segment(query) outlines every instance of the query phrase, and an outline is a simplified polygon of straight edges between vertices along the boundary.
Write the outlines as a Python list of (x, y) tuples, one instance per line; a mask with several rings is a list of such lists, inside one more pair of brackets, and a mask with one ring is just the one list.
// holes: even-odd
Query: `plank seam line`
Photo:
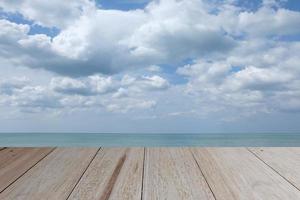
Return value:
[(33, 168), (45, 158), (55, 150), (57, 148), (53, 148), (52, 150), (40, 159), (33, 165), (29, 168), (23, 173), (19, 176), (11, 183), (7, 186), (1, 191), (0, 190), (0, 194), (3, 192), (12, 185), (16, 182), (29, 171)]
[(130, 149), (128, 148), (126, 148), (124, 154), (119, 158), (117, 163), (116, 164), (112, 173), (107, 183), (105, 184), (103, 192), (100, 197), (100, 200), (106, 200), (110, 199), (112, 193), (119, 178), (123, 168), (124, 171), (124, 165), (127, 160), (128, 160), (128, 156)]
[(81, 175), (72, 189), (66, 199), (67, 200), (69, 199), (71, 195), (74, 191), (76, 187), (79, 183), (82, 178), (88, 169), (95, 158), (100, 150), (102, 149), (100, 147), (96, 152), (94, 156), (92, 158), (87, 166)]
[(193, 158), (196, 163), (196, 164), (198, 167), (205, 181), (208, 186), (208, 187), (210, 190), (215, 200), (217, 200), (217, 199), (211, 187), (208, 182), (206, 177), (203, 172), (196, 158), (195, 157), (194, 152), (193, 154), (193, 150), (192, 152), (190, 148), (189, 150), (191, 154), (192, 154)]
[(143, 165), (142, 176), (142, 180), (141, 195), (141, 200), (143, 200), (143, 196), (144, 184), (144, 178), (145, 174), (144, 176), (145, 170), (145, 161), (146, 149), (145, 147), (144, 147), (143, 151), (144, 149), (143, 155), (144, 153), (143, 160)]
[(271, 169), (277, 174), (290, 184), (299, 191), (300, 191), (300, 189), (291, 182), (286, 178), (282, 175), (275, 169), (270, 165), (267, 163), (257, 155), (248, 148), (245, 148), (258, 159), (266, 165)]
[(0, 147), (0, 151), (1, 151), (7, 148), (8, 147)]

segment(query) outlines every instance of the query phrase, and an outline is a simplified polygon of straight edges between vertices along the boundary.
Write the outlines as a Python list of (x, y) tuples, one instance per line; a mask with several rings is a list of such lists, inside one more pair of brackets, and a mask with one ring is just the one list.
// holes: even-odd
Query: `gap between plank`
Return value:
[(0, 147), (0, 151), (6, 149), (8, 147)]
[(75, 189), (76, 187), (79, 183), (83, 176), (86, 172), (87, 170), (90, 166), (93, 160), (94, 160), (98, 153), (101, 149), (101, 146), (96, 152), (94, 156), (93, 156), (91, 160), (84, 171), (83, 171), (82, 175), (81, 175), (76, 183), (70, 192), (66, 199), (67, 200), (68, 200)]
[(3, 192), (9, 187), (17, 181), (25, 174), (39, 163), (50, 154), (56, 149), (56, 147), (54, 148), (48, 153), (39, 160), (33, 165), (29, 168), (23, 173), (18, 177), (15, 179), (17, 180), (15, 180), (7, 186), (1, 191), (0, 190), (0, 194)]
[(204, 174), (197, 160), (194, 155), (193, 150), (192, 152), (190, 148), (189, 150), (191, 154), (192, 154), (193, 158), (197, 165), (204, 179), (208, 186), (208, 187), (210, 190), (215, 200), (217, 200), (217, 199), (212, 189), (207, 180), (207, 179)]
[(300, 191), (300, 189), (291, 182), (286, 178), (282, 175), (275, 169), (270, 165), (267, 163), (261, 158), (253, 152), (247, 147), (246, 149), (258, 159), (271, 169), (286, 181), (299, 191)]
[(142, 180), (141, 195), (141, 200), (143, 200), (143, 196), (144, 184), (144, 178), (145, 174), (144, 176), (145, 170), (145, 159), (146, 149), (144, 146), (143, 150), (144, 150), (143, 154), (144, 152), (143, 159), (143, 165), (142, 176)]

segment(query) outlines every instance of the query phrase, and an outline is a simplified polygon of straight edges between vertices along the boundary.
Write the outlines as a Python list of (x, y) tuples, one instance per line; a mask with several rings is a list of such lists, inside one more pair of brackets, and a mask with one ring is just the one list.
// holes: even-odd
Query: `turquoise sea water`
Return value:
[(254, 147), (257, 146), (277, 146), (281, 147), (296, 146), (300, 147), (300, 133), (244, 133), (240, 134), (236, 133), (226, 133), (188, 134), (140, 134), (136, 133), (132, 134), (102, 133), (0, 133), (0, 146), (5, 147), (18, 147), (16, 146), (29, 147), (57, 146), (61, 147), (80, 146), (92, 147), (101, 146), (113, 147), (136, 146), (156, 147), (159, 146), (172, 146), (176, 147), (187, 146), (212, 146), (216, 147), (220, 146), (235, 146), (233, 147), (244, 146)]

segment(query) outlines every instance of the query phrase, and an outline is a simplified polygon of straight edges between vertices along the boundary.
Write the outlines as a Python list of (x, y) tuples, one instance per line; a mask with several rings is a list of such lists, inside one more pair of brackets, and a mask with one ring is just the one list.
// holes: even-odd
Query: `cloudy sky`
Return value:
[(0, 132), (31, 131), (58, 132), (210, 132), (296, 132), (300, 130), (300, 0), (295, 0), (121, 0), (84, 0), (68, 1), (54, 0), (50, 1), (30, 0), (0, 0)]

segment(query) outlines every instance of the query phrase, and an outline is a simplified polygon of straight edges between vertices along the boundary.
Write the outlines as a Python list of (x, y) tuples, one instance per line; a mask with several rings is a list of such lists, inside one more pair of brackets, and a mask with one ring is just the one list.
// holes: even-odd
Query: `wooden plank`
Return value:
[(91, 200), (97, 199), (104, 200), (111, 199), (134, 200), (140, 200), (141, 198), (143, 163), (144, 152), (143, 148), (105, 148), (100, 150), (88, 169), (72, 193), (69, 199), (80, 200), (78, 199)]
[(277, 200), (286, 199), (300, 199), (300, 192), (270, 168), (257, 158), (245, 148), (207, 148), (203, 149), (199, 148), (192, 148), (192, 150), (198, 163), (212, 190), (217, 200), (232, 200), (239, 199), (248, 200), (259, 199), (270, 200), (279, 199)]
[(7, 148), (0, 151), (0, 192), (2, 191), (8, 186), (21, 176), (28, 170), (46, 156), (54, 149), (52, 148)]
[(54, 200), (65, 200), (68, 196), (86, 169), (92, 159), (96, 153), (98, 149), (94, 148), (59, 148), (56, 149), (44, 159), (31, 169), (14, 183), (5, 190), (0, 195), (0, 200), (39, 200), (43, 199)]
[(267, 164), (275, 170), (281, 175), (294, 185), (299, 189), (300, 189), (300, 148), (289, 148), (283, 147), (285, 148), (249, 148), (249, 150), (253, 152), (255, 154)]
[(204, 200), (209, 199), (214, 199), (213, 195), (210, 190), (200, 170), (189, 149), (181, 148), (147, 148), (145, 156), (145, 164), (143, 194), (143, 199), (147, 200), (162, 199), (170, 199), (174, 200), (181, 199), (189, 200), (198, 199)]

